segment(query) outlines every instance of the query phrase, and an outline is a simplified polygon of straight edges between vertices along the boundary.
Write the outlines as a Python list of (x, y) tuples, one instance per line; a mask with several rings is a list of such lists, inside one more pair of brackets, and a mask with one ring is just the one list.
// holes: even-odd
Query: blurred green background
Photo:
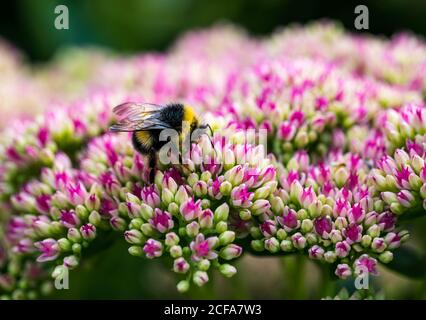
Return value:
[[(99, 45), (119, 52), (128, 53), (152, 50), (166, 50), (178, 36), (187, 31), (207, 27), (218, 22), (230, 22), (242, 26), (254, 35), (267, 35), (278, 27), (297, 22), (302, 23), (320, 19), (338, 20), (347, 29), (354, 32), (355, 6), (359, 4), (367, 4), (370, 15), (370, 33), (388, 35), (401, 31), (411, 31), (420, 35), (426, 35), (426, 1), (415, 0), (359, 1), (270, 0), (94, 0), (87, 1), (70, 0), (20, 0), (2, 2), (0, 13), (0, 35), (24, 52), (30, 60), (36, 62), (49, 60), (60, 47), (79, 45)], [(69, 290), (55, 292), (54, 298), (173, 298), (180, 297), (175, 289), (175, 278), (161, 261), (149, 261), (129, 256), (124, 240), (119, 238), (113, 246), (90, 259), (76, 272), (71, 273)], [(269, 258), (258, 258), (247, 255), (239, 261), (239, 272), (235, 278), (225, 280), (217, 274), (208, 287), (192, 291), (184, 298), (320, 298), (330, 294), (330, 279), (322, 277), (318, 267), (303, 257)], [(382, 289), (388, 298), (426, 298), (426, 278), (411, 279), (391, 271), (383, 270), (384, 275), (373, 284)], [(420, 252), (424, 252), (426, 241), (423, 230), (426, 230), (426, 217), (406, 225), (414, 234), (414, 239), (411, 243)], [(70, 13), (70, 30), (55, 30), (54, 25), (54, 8), (61, 3), (67, 5)], [(339, 288), (346, 284), (342, 282), (332, 282)], [(426, 269), (421, 262), (416, 268)]]
[[(370, 33), (389, 35), (402, 30), (410, 30), (418, 34), (426, 35), (426, 1), (419, 0), (335, 1), (295, 0), (129, 0), (92, 0), (88, 1), (74, 0), (17, 0), (2, 2), (0, 13), (0, 36), (4, 37), (26, 52), (31, 60), (45, 60), (50, 58), (59, 47), (66, 45), (82, 45), (95, 44), (108, 47), (117, 51), (132, 52), (143, 50), (162, 50), (168, 47), (174, 39), (183, 32), (197, 28), (207, 27), (218, 21), (229, 21), (242, 26), (253, 34), (268, 34), (280, 26), (296, 22), (302, 23), (323, 18), (327, 18), (339, 21), (349, 30), (354, 31), (355, 5), (364, 4), (368, 6), (370, 15)], [(54, 26), (54, 7), (59, 4), (68, 5), (70, 17), (70, 30), (56, 30)]]

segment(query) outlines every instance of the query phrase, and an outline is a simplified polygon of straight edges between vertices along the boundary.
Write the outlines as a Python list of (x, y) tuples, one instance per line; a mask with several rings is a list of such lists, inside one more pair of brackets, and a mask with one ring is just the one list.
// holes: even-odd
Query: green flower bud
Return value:
[(124, 231), (124, 236), (126, 241), (131, 244), (142, 244), (145, 240), (145, 239), (142, 233), (139, 231), (135, 229), (133, 229), (125, 232)]
[(251, 211), (247, 209), (244, 209), (239, 212), (239, 217), (240, 215), (241, 220), (247, 221), (251, 219), (252, 217)]
[(143, 248), (141, 246), (137, 246), (136, 245), (129, 247), (128, 251), (130, 255), (138, 257), (142, 257), (144, 255)]
[(345, 184), (349, 177), (349, 173), (347, 169), (344, 167), (340, 167), (334, 174), (334, 181), (335, 181), (338, 188), (342, 188)]
[(279, 251), (280, 249), (280, 243), (275, 237), (271, 237), (271, 238), (265, 240), (264, 243), (265, 249), (272, 253), (275, 253)]
[(101, 222), (101, 218), (100, 214), (96, 211), (92, 211), (90, 214), (88, 219), (90, 223), (98, 227)]
[(199, 270), (203, 271), (207, 271), (210, 267), (210, 261), (206, 259), (202, 259), (198, 264), (198, 266)]
[(222, 264), (219, 268), (219, 272), (226, 277), (229, 278), (233, 276), (237, 273), (237, 269), (233, 266), (229, 264)]
[(82, 238), (80, 233), (78, 229), (74, 228), (69, 228), (67, 234), (67, 238), (73, 242), (80, 242)]
[(326, 204), (322, 206), (321, 213), (322, 216), (332, 216), (333, 209), (332, 209), (330, 205)]
[(254, 226), (253, 225), (250, 229), (250, 233), (251, 237), (255, 239), (259, 239), (263, 237), (263, 236), (259, 228)]
[[(311, 232), (305, 234), (306, 241), (307, 241), (309, 245), (313, 245), (317, 243), (318, 241), (318, 237), (315, 233)], [(326, 240), (323, 240), (324, 247), (325, 246), (327, 245)]]
[(168, 189), (163, 189), (162, 192), (162, 196), (161, 196), (163, 204), (167, 206), (172, 202), (174, 201), (174, 196), (173, 192)]
[[(192, 173), (188, 176), (187, 181), (190, 186), (193, 186), (197, 181), (198, 183), (199, 178), (197, 174), (196, 173)], [(183, 200), (182, 202), (184, 202)]]
[(378, 200), (374, 202), (374, 211), (379, 212), (383, 212), (384, 210), (384, 202), (382, 200)]
[(226, 222), (225, 221), (221, 221), (217, 223), (215, 228), (216, 232), (220, 234), (221, 233), (225, 232), (228, 228), (228, 226)]
[(114, 230), (118, 231), (122, 231), (126, 229), (126, 222), (123, 218), (116, 216), (115, 216), (110, 219), (110, 225)]
[(407, 241), (410, 237), (410, 235), (408, 231), (407, 230), (403, 230), (398, 233), (398, 234), (401, 240), (401, 243), (403, 243)]
[(419, 175), (423, 168), (425, 164), (424, 160), (418, 155), (416, 154), (412, 157), (411, 162), (411, 166), (415, 172), (415, 173)]
[(194, 221), (186, 225), (186, 231), (187, 235), (191, 237), (195, 237), (199, 232), (200, 226), (197, 222)]
[(214, 221), (216, 222), (223, 221), (227, 221), (229, 216), (229, 207), (227, 203), (224, 203), (221, 205), (215, 210), (214, 215)]
[(188, 193), (187, 193), (185, 188), (184, 186), (180, 186), (178, 190), (175, 195), (175, 200), (177, 204), (178, 207), (187, 200), (189, 199)]
[(170, 248), (170, 254), (172, 258), (176, 258), (181, 257), (183, 253), (182, 248), (182, 247), (178, 245), (175, 245)]
[(235, 239), (235, 232), (231, 231), (225, 231), (219, 235), (219, 242), (221, 246), (224, 246), (228, 244), (233, 242)]
[(225, 196), (231, 195), (230, 194), (232, 190), (232, 185), (229, 181), (225, 181), (221, 183), (220, 188), (220, 193)]
[(148, 205), (144, 203), (142, 203), (141, 206), (141, 215), (144, 220), (147, 221), (153, 217), (153, 208)]
[(260, 188), (259, 188), (255, 191), (253, 200), (262, 199), (264, 199), (268, 197), (270, 193), (270, 188), (268, 186), (264, 186)]
[(77, 255), (80, 255), (81, 254), (81, 250), (82, 248), (80, 244), (78, 243), (74, 243), (72, 246), (72, 252)]
[(78, 217), (79, 218), (84, 221), (85, 220), (86, 220), (89, 214), (89, 213), (85, 206), (81, 205), (77, 205), (75, 209), (76, 214)]
[[(277, 239), (281, 241), (284, 240), (288, 237), (287, 232), (283, 229), (278, 229), (277, 234), (276, 232)], [(258, 228), (257, 230), (259, 230)], [(259, 232), (260, 234), (260, 231)]]
[(264, 251), (265, 247), (264, 249), (264, 241), (262, 240), (253, 240), (252, 239), (251, 244), (252, 249), (258, 252)]
[(202, 181), (207, 182), (212, 178), (212, 175), (210, 171), (205, 171), (201, 174), (200, 178)]
[(361, 245), (366, 248), (367, 248), (371, 245), (372, 239), (372, 237), (368, 235), (363, 235), (361, 239)]
[(75, 255), (72, 255), (68, 256), (63, 259), (63, 263), (67, 268), (71, 269), (71, 270), (75, 268), (79, 265), (79, 261), (77, 257)]
[(184, 293), (188, 291), (190, 286), (189, 282), (187, 280), (184, 280), (180, 281), (177, 285), (177, 289), (180, 293)]
[(301, 227), (302, 232), (305, 233), (310, 232), (313, 228), (313, 224), (312, 220), (308, 219), (304, 219), (302, 222)]
[(155, 233), (155, 231), (152, 226), (148, 223), (144, 223), (141, 227), (141, 230), (144, 235), (148, 237), (152, 237)]
[(52, 221), (50, 224), (49, 228), (50, 234), (55, 235), (57, 235), (62, 234), (64, 229), (62, 224), (58, 221)]
[(136, 196), (131, 193), (127, 193), (126, 196), (126, 202), (131, 202), (135, 204), (139, 205), (141, 204), (141, 200)]
[(165, 239), (165, 243), (167, 246), (171, 246), (176, 245), (178, 244), (180, 240), (177, 234), (173, 232), (170, 232), (166, 234)]
[(322, 209), (322, 205), (321, 201), (317, 199), (318, 200), (313, 201), (308, 207), (308, 211), (311, 219), (318, 217), (321, 213)]
[(381, 231), (380, 227), (376, 224), (374, 225), (373, 225), (367, 230), (367, 234), (373, 238), (377, 237), (379, 236)]
[(277, 215), (283, 214), (282, 213), (284, 209), (284, 204), (283, 200), (279, 197), (277, 196), (275, 196), (270, 199), (271, 208), (274, 214)]
[(67, 238), (62, 238), (57, 241), (59, 247), (62, 252), (66, 252), (71, 250), (72, 244)]
[(193, 281), (196, 285), (200, 287), (202, 286), (209, 281), (209, 279), (208, 274), (204, 271), (196, 271), (193, 276)]
[(167, 211), (171, 214), (175, 216), (179, 215), (179, 205), (175, 202), (173, 202), (168, 205), (168, 209)]
[(330, 240), (335, 244), (339, 242), (343, 239), (341, 231), (337, 229), (330, 231)]
[(59, 220), (61, 216), (61, 210), (56, 207), (51, 207), (50, 211), (49, 213), (52, 218), (56, 220)]
[(210, 208), (211, 202), (209, 199), (202, 199), (201, 201), (201, 205), (202, 209), (206, 209)]
[(164, 176), (164, 174), (160, 171), (162, 170), (157, 170), (155, 174), (154, 180), (155, 186), (156, 184), (157, 188), (161, 189), (162, 187), (162, 183)]
[(300, 196), (303, 192), (303, 188), (299, 181), (295, 180), (291, 185), (290, 190), (290, 197), (293, 203), (299, 203), (299, 194)]
[(143, 223), (143, 220), (140, 218), (135, 218), (131, 220), (129, 226), (130, 229), (135, 229), (139, 230), (141, 227)]
[(200, 198), (204, 197), (207, 193), (208, 189), (208, 187), (207, 183), (201, 180), (194, 185), (193, 190), (195, 195)]
[(123, 216), (127, 216), (127, 215), (129, 211), (126, 204), (127, 203), (121, 202), (118, 205), (118, 211), (119, 215)]
[(422, 187), (423, 183), (419, 176), (418, 176), (414, 174), (410, 174), (409, 177), (409, 183), (412, 189), (417, 191)]
[(336, 256), (335, 252), (331, 251), (328, 251), (324, 253), (324, 260), (329, 263), (333, 263), (335, 262), (337, 257)]
[(386, 264), (391, 262), (393, 259), (393, 253), (390, 251), (385, 251), (378, 256), (380, 257), (378, 257), (381, 262)]
[(285, 252), (289, 252), (293, 250), (293, 245), (291, 241), (289, 240), (282, 240), (280, 244), (280, 246), (281, 250)]

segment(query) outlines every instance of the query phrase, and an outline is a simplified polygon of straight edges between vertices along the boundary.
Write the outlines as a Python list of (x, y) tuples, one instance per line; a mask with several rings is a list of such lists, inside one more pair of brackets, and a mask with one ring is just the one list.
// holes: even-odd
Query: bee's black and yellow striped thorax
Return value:
[[(198, 119), (192, 107), (178, 103), (166, 105), (160, 112), (157, 119), (168, 126), (168, 127), (177, 131), (179, 135), (185, 134), (189, 134), (198, 127)], [(134, 131), (132, 138), (133, 144), (136, 149), (143, 154), (147, 154), (156, 151), (160, 150), (162, 146), (168, 142), (166, 141), (160, 141), (159, 137), (161, 130), (158, 129), (154, 130)], [(182, 132), (186, 127), (191, 132)], [(188, 122), (183, 126), (183, 122)]]

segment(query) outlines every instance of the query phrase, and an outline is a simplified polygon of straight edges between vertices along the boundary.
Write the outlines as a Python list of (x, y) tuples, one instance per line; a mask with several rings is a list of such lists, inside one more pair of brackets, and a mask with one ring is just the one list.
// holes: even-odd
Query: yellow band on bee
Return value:
[(196, 116), (194, 111), (191, 106), (186, 105), (185, 104), (184, 109), (183, 121), (186, 121), (191, 123)]

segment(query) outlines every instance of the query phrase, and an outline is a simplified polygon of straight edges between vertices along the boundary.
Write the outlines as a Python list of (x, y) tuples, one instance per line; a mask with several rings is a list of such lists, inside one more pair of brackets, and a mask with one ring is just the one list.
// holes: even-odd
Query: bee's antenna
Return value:
[[(200, 129), (204, 129), (209, 128), (210, 132), (210, 133), (213, 137), (214, 134), (212, 129), (210, 125), (209, 124), (205, 124), (201, 126), (200, 125)], [(215, 147), (211, 138), (211, 136), (206, 133), (203, 134), (206, 134), (210, 142), (212, 147), (215, 154), (216, 157), (217, 155), (217, 153)]]

